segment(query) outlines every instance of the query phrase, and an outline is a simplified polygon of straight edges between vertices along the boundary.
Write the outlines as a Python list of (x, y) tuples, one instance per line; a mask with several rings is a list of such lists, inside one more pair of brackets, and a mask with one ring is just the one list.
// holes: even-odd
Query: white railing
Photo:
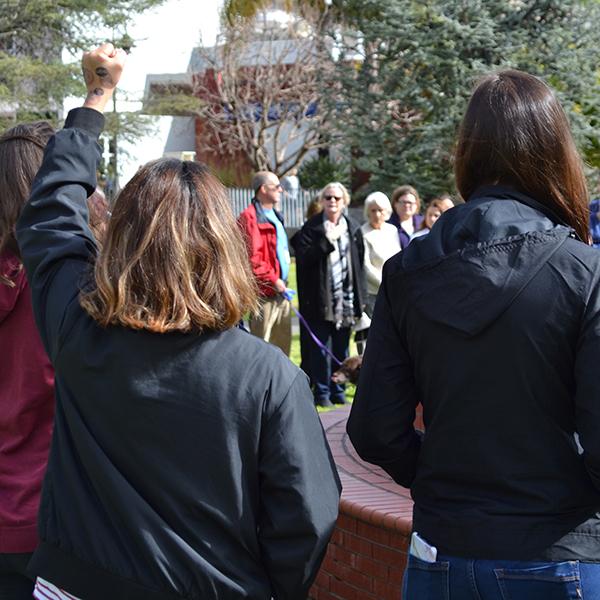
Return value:
[[(313, 190), (299, 190), (296, 198), (285, 192), (282, 193), (280, 202), (277, 210), (283, 213), (285, 224), (287, 228), (297, 228), (301, 227), (305, 220), (305, 216), (307, 208), (313, 198), (317, 196), (318, 192)], [(234, 214), (237, 216), (249, 205), (253, 197), (253, 190), (248, 188), (228, 188), (228, 192)]]

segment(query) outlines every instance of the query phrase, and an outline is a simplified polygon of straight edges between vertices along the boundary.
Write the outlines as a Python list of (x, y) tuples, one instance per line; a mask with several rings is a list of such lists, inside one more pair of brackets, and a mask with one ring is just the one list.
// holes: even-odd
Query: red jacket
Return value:
[(34, 321), (31, 303), (31, 296), (24, 269), (20, 267), (20, 262), (13, 254), (6, 252), (0, 255), (0, 272), (12, 278), (15, 288), (0, 282), (0, 455), (0, 553), (23, 553), (33, 551), (37, 545), (37, 517), (42, 481), (46, 469), (54, 415), (54, 376), (52, 367), (44, 349)]
[[(239, 224), (245, 235), (248, 247), (248, 251), (252, 269), (259, 286), (261, 295), (269, 297), (276, 294), (274, 287), (275, 281), (281, 277), (281, 271), (277, 255), (277, 235), (275, 226), (267, 220), (258, 201), (254, 198), (252, 202), (241, 214), (238, 219)], [(283, 222), (282, 216), (275, 210), (276, 216)]]

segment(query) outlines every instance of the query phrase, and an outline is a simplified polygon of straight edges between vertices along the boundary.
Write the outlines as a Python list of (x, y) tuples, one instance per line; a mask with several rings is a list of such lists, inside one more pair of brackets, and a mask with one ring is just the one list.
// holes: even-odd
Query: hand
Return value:
[(90, 52), (84, 53), (82, 60), (82, 70), (88, 93), (83, 106), (102, 112), (113, 93), (122, 73), (126, 57), (125, 50), (117, 49), (110, 43), (105, 43)]
[(283, 293), (286, 289), (286, 284), (281, 279), (277, 279), (274, 284), (274, 286), (275, 290), (279, 293)]

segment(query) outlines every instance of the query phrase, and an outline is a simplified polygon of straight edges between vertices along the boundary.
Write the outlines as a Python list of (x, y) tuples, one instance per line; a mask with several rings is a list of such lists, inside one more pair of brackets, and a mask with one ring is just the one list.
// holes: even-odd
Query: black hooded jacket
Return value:
[(56, 371), (56, 414), (54, 434), (38, 520), (41, 543), (30, 564), (31, 572), (86, 600), (175, 600), (179, 598), (198, 600), (304, 600), (317, 571), (338, 514), (339, 480), (313, 402), (307, 379), (278, 349), (237, 328), (218, 332), (158, 333), (115, 326), (101, 327), (80, 307), (79, 293), (97, 249), (87, 223), (86, 196), (94, 189), (100, 149), (96, 141), (104, 120), (98, 111), (82, 108), (70, 112), (64, 129), (49, 142), (41, 168), (33, 184), (32, 195), (17, 225), (17, 237), (31, 287), (34, 313), (46, 349)]
[[(600, 252), (575, 239), (571, 229), (552, 220), (537, 202), (510, 189), (492, 186), (478, 190), (466, 203), (445, 213), (425, 238), (414, 240), (406, 250), (386, 262), (357, 392), (348, 425), (350, 438), (361, 457), (384, 468), (400, 484), (410, 488), (415, 503), (413, 527), (442, 553), (466, 557), (526, 560), (600, 559), (600, 426)], [(415, 432), (413, 423), (417, 403), (422, 402), (426, 434)]]

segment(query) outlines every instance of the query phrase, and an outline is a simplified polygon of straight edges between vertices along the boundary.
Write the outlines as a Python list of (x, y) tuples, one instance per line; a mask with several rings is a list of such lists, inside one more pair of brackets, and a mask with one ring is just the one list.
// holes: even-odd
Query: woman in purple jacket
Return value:
[(403, 185), (396, 188), (392, 195), (391, 201), (393, 213), (388, 222), (397, 227), (401, 248), (402, 250), (409, 244), (411, 237), (421, 226), (423, 222), (423, 216), (419, 214), (421, 203), (419, 195), (416, 189), (409, 185)]

